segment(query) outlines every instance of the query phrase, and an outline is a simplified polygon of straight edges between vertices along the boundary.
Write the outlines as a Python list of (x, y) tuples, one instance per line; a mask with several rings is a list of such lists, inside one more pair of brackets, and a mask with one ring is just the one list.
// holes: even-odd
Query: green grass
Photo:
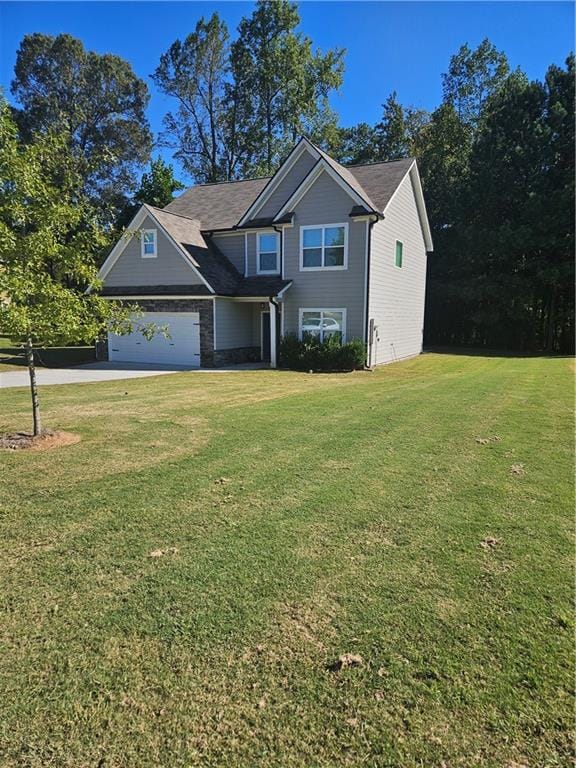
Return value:
[[(311, 375), (268, 371), (227, 374), (181, 374), (129, 381), (41, 388), (45, 425), (81, 433), (82, 442), (61, 449), (1, 454), (0, 649), (0, 765), (128, 768), (200, 766), (306, 768), (346, 766), (533, 767), (572, 765), (573, 362), (563, 359), (516, 359), (428, 355), (370, 373)], [(27, 391), (2, 392), (0, 430), (29, 427)], [(361, 654), (363, 665), (334, 671), (329, 668), (344, 653)], [(480, 545), (491, 536), (497, 546)]]
[[(42, 367), (64, 367), (95, 361), (95, 347), (79, 346), (77, 347), (57, 347), (41, 348), (35, 351), (37, 366)], [(23, 347), (7, 337), (0, 336), (0, 373), (12, 370), (19, 370), (26, 365), (26, 359)]]

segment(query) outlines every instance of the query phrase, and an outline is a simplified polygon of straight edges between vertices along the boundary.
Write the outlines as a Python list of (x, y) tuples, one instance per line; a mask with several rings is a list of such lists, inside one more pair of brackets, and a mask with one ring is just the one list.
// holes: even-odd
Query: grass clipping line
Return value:
[(81, 436), (76, 433), (61, 431), (44, 430), (41, 435), (35, 436), (30, 433), (20, 432), (4, 434), (0, 434), (0, 449), (16, 451), (25, 449), (36, 450), (45, 450), (75, 444), (81, 440)]

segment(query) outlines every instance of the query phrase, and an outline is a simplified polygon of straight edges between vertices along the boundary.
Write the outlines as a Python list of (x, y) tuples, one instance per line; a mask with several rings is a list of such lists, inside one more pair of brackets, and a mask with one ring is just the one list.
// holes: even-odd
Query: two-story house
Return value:
[(137, 331), (127, 336), (108, 335), (108, 358), (113, 361), (161, 363), (209, 367), (254, 360), (268, 361), (275, 368), (279, 336), (289, 333), (363, 340), (367, 346), (367, 366), (376, 365), (420, 354), (422, 346), (427, 254), (433, 247), (417, 165), (413, 159), (344, 168), (305, 138), (300, 140), (273, 177), (194, 186), (161, 210), (144, 204), (100, 269), (103, 296), (137, 303), (145, 315), (136, 322), (169, 326), (169, 338), (159, 333), (149, 342)]

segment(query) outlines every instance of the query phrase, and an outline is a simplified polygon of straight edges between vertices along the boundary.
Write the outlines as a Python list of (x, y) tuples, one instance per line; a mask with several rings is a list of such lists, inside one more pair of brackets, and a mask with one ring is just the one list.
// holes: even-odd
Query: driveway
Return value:
[[(262, 364), (247, 364), (215, 369), (203, 369), (151, 364), (97, 362), (65, 368), (37, 368), (37, 380), (39, 385), (49, 385), (94, 382), (138, 378), (170, 374), (179, 372), (212, 373), (237, 372), (262, 368)], [(29, 378), (27, 368), (22, 370), (0, 373), (0, 389), (16, 387), (29, 386)]]

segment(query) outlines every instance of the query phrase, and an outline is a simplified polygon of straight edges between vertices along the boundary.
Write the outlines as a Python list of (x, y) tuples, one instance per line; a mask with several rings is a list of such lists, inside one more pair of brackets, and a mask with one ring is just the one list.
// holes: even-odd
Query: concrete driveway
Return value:
[[(216, 369), (203, 369), (151, 364), (97, 362), (65, 368), (37, 368), (37, 380), (39, 385), (49, 385), (93, 382), (139, 378), (183, 372), (206, 373), (220, 373), (255, 369), (262, 368), (262, 364), (248, 364)], [(0, 373), (0, 389), (5, 388), (29, 386), (29, 378), (27, 368), (20, 370)]]

